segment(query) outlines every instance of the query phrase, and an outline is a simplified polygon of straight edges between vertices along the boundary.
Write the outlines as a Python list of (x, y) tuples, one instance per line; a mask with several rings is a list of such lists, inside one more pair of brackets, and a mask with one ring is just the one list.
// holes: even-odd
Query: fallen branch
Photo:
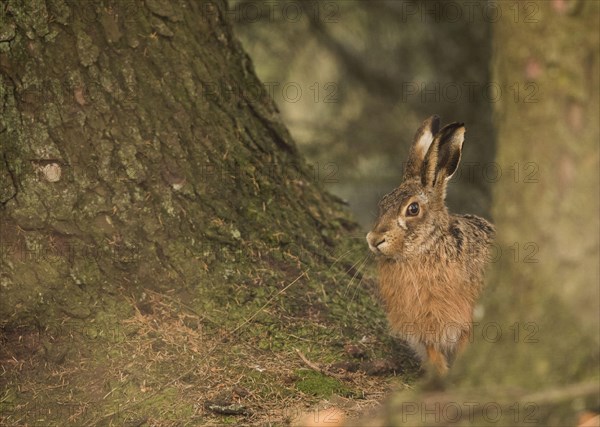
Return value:
[(328, 371), (320, 367), (316, 364), (315, 363), (310, 361), (300, 350), (296, 349), (295, 350), (296, 352), (304, 363), (310, 368), (315, 371), (323, 375), (329, 376), (333, 377), (337, 379), (345, 379), (345, 377), (341, 375)]

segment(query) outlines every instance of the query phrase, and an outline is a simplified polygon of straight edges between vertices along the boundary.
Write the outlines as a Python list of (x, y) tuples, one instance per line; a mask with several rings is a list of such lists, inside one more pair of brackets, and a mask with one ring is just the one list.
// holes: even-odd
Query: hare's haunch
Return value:
[(452, 123), (439, 130), (439, 117), (433, 116), (424, 122), (417, 132), (410, 152), (402, 184), (379, 202), (380, 211), (377, 223), (367, 235), (368, 247), (378, 256), (379, 272), (379, 287), (392, 331), (408, 342), (422, 361), (428, 361), (440, 374), (448, 371), (448, 363), (469, 340), (474, 304), (481, 291), (488, 249), (494, 237), (494, 226), (484, 219), (473, 215), (455, 215), (448, 212), (445, 201), (447, 183), (458, 168), (464, 139), (465, 127), (460, 123)]

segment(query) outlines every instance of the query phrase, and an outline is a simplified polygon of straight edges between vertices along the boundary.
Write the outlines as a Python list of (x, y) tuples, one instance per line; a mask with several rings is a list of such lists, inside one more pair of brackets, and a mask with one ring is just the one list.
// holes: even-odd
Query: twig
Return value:
[(306, 357), (300, 350), (296, 348), (295, 351), (306, 365), (313, 370), (323, 375), (330, 376), (339, 379), (344, 379), (345, 377), (341, 375), (330, 372), (322, 368), (321, 368), (313, 362), (312, 362), (308, 359)]

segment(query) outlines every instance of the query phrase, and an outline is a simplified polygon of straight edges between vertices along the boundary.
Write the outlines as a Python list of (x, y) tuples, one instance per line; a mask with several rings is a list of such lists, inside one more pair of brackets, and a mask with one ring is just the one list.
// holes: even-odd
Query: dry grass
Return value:
[[(26, 331), (5, 333), (0, 354), (1, 371), (0, 418), (2, 425), (114, 425), (178, 426), (183, 425), (288, 425), (303, 414), (312, 413), (317, 419), (320, 410), (331, 407), (339, 408), (347, 417), (354, 417), (365, 410), (374, 407), (393, 386), (403, 383), (395, 376), (369, 376), (362, 372), (333, 371), (320, 361), (331, 343), (291, 335), (290, 341), (302, 346), (312, 369), (292, 347), (270, 349), (269, 337), (257, 332), (254, 320), (242, 323), (232, 334), (175, 298), (148, 290), (143, 304), (130, 299), (133, 315), (119, 322), (114, 330), (90, 329), (50, 335), (45, 331), (36, 332)], [(312, 372), (311, 381), (300, 387), (305, 372)], [(314, 395), (305, 391), (308, 386), (316, 386)], [(335, 383), (333, 393), (329, 388), (328, 378)], [(319, 388), (322, 379), (325, 393)], [(222, 411), (237, 413), (228, 415)]]

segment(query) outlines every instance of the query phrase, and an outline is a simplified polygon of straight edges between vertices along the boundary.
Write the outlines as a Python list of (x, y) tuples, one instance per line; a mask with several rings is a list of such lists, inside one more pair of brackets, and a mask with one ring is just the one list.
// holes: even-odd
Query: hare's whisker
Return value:
[(359, 275), (361, 270), (366, 262), (369, 256), (369, 254), (363, 258), (353, 265), (353, 266), (360, 263), (359, 267), (356, 270), (348, 285), (345, 290), (344, 295), (345, 296), (347, 295), (348, 291), (351, 287), (353, 282), (358, 275)]
[(350, 300), (350, 303), (352, 303), (355, 299), (358, 292), (360, 290), (363, 278), (361, 277), (357, 284), (355, 285), (354, 286), (354, 291)]
[[(352, 297), (350, 302), (353, 302), (359, 289), (362, 282), (364, 276), (361, 275), (361, 279), (360, 277), (358, 284), (355, 287), (355, 289)], [(370, 260), (370, 259), (372, 255), (370, 252), (365, 258), (363, 262), (359, 268), (359, 273), (366, 264), (367, 261)]]
[[(360, 263), (363, 260), (361, 259), (360, 259), (357, 261), (349, 267), (346, 271), (347, 275), (352, 269), (354, 269), (356, 265)], [(345, 293), (344, 291), (344, 295), (345, 297), (348, 288), (347, 286)], [(353, 279), (351, 279), (350, 283), (351, 283)]]
[(332, 269), (335, 265), (336, 264), (348, 254), (354, 251), (354, 249), (349, 249), (349, 250), (339, 256), (340, 257), (335, 258), (334, 262), (333, 262), (329, 268), (330, 269)]

